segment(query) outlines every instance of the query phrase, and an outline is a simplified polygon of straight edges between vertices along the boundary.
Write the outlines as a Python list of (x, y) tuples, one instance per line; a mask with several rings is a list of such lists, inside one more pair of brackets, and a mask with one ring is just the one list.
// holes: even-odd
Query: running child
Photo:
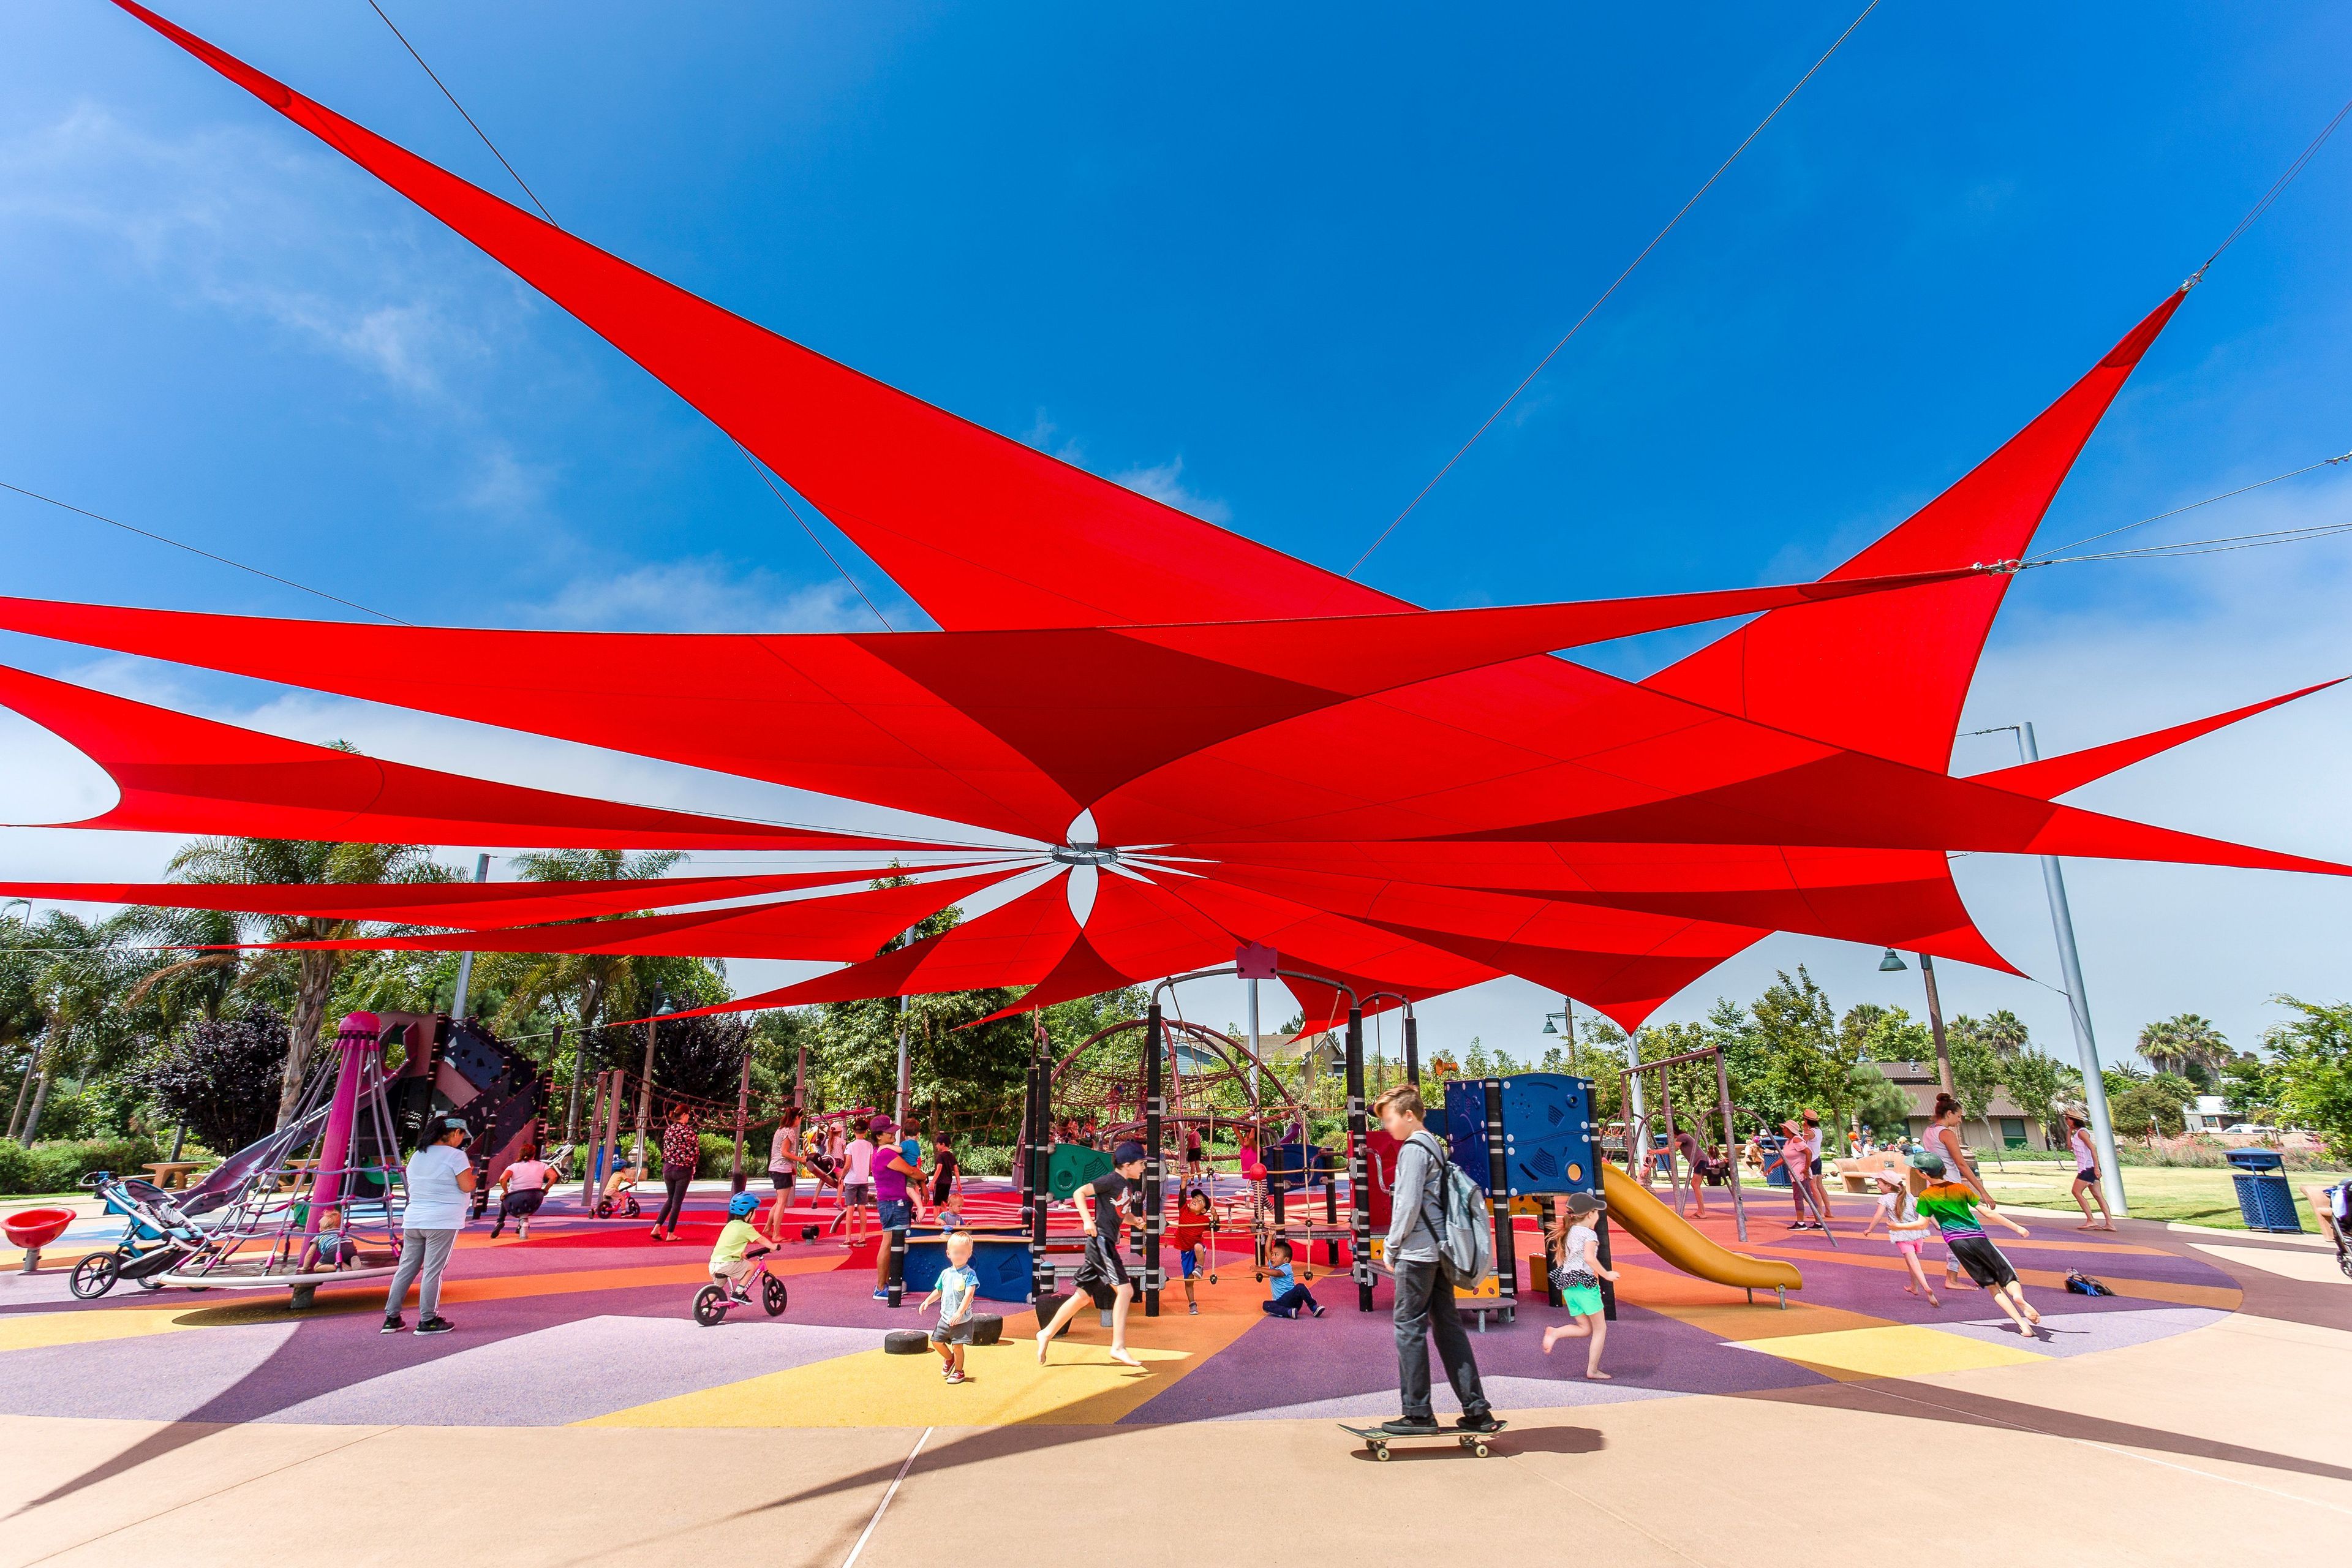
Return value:
[(1992, 1209), (1979, 1207), (1971, 1188), (1946, 1178), (1946, 1164), (1940, 1155), (1925, 1151), (1913, 1160), (1914, 1173), (1923, 1180), (1916, 1196), (1918, 1211), (1937, 1226), (1949, 1253), (1977, 1288), (1987, 1289), (2021, 1335), (2030, 1335), (2042, 1316), (2025, 1299), (2014, 1268), (1985, 1235), (1980, 1221), (1987, 1216), (2023, 1236), (2030, 1234), (2024, 1226)]
[(1561, 1338), (1590, 1339), (1585, 1376), (1591, 1380), (1612, 1380), (1600, 1367), (1607, 1328), (1603, 1301), (1599, 1287), (1601, 1279), (1617, 1281), (1620, 1273), (1599, 1263), (1596, 1216), (1606, 1209), (1605, 1200), (1594, 1193), (1575, 1193), (1567, 1197), (1568, 1218), (1550, 1239), (1554, 1250), (1566, 1309), (1571, 1315), (1571, 1322), (1545, 1329), (1541, 1349), (1549, 1355)]
[(919, 1303), (919, 1310), (939, 1304), (940, 1317), (928, 1338), (943, 1361), (943, 1377), (950, 1385), (971, 1381), (964, 1368), (965, 1352), (973, 1335), (978, 1277), (969, 1266), (974, 1245), (969, 1233), (957, 1231), (948, 1235), (944, 1246), (948, 1267), (941, 1271), (934, 1289)]
[(1132, 1214), (1146, 1159), (1141, 1144), (1131, 1141), (1120, 1143), (1113, 1152), (1114, 1172), (1078, 1187), (1072, 1195), (1087, 1234), (1084, 1259), (1073, 1280), (1076, 1288), (1053, 1318), (1036, 1335), (1038, 1363), (1045, 1364), (1051, 1343), (1087, 1300), (1112, 1312), (1111, 1360), (1139, 1369), (1142, 1363), (1126, 1349), (1126, 1323), (1136, 1288), (1118, 1248), (1121, 1227), (1139, 1217)]
[[(2116, 1227), (2102, 1188), (2102, 1181), (2094, 1142), (2084, 1120), (2068, 1111), (2063, 1118), (2069, 1132), (2069, 1145), (2077, 1167), (2071, 1192), (2085, 1217), (2080, 1230), (2115, 1231)], [(2095, 1220), (2092, 1210), (2095, 1202), (2099, 1213)]]
[(1940, 1307), (1940, 1300), (1927, 1280), (1921, 1260), (1921, 1248), (1937, 1237), (1937, 1226), (1918, 1211), (1918, 1194), (1926, 1190), (1927, 1178), (1916, 1169), (1906, 1172), (1882, 1171), (1875, 1175), (1885, 1191), (1862, 1236), (1866, 1240), (1883, 1220), (1888, 1226), (1888, 1237), (1906, 1263), (1911, 1279), (1903, 1286), (1907, 1294), (1923, 1294), (1932, 1306)]
[(933, 1154), (932, 1202), (935, 1209), (946, 1209), (951, 1205), (959, 1210), (964, 1203), (961, 1166), (949, 1132), (942, 1131), (934, 1135)]
[(1169, 1245), (1176, 1250), (1190, 1315), (1199, 1315), (1194, 1278), (1201, 1270), (1200, 1247), (1213, 1219), (1209, 1197), (1200, 1187), (1192, 1187), (1185, 1192), (1176, 1220), (1169, 1234)]
[(758, 1269), (757, 1258), (771, 1249), (768, 1242), (751, 1220), (759, 1206), (759, 1197), (751, 1192), (733, 1194), (728, 1205), (729, 1220), (721, 1230), (708, 1264), (712, 1278), (725, 1283), (731, 1300), (741, 1302), (751, 1300), (744, 1284)]
[(1261, 1304), (1265, 1314), (1295, 1320), (1303, 1309), (1319, 1320), (1326, 1309), (1316, 1301), (1308, 1286), (1298, 1282), (1294, 1276), (1292, 1243), (1277, 1237), (1269, 1244), (1267, 1257), (1269, 1299)]

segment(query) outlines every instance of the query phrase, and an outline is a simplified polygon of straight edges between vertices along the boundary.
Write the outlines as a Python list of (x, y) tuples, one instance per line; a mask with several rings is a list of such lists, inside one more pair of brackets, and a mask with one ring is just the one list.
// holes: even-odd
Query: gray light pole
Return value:
[(1253, 1110), (1257, 1107), (1259, 1090), (1257, 1064), (1261, 1056), (1259, 997), (1258, 980), (1247, 980), (1247, 1030), (1251, 1064), (1249, 1071), (1249, 1096)]
[[(468, 951), (460, 954), (450, 1016), (453, 1021), (462, 1022), (466, 1016), (475, 954)], [(474, 881), (478, 884), (486, 881), (490, 857), (486, 852), (478, 855)]]
[[(2070, 1015), (2102, 1184), (2114, 1214), (2127, 1218), (2129, 1210), (2120, 1173), (2111, 1121), (2060, 862), (2055, 857), (2040, 857)], [(1971, 732), (1980, 734), (2011, 731), (2016, 735), (2021, 763), (2032, 763), (2041, 760), (2032, 722)]]

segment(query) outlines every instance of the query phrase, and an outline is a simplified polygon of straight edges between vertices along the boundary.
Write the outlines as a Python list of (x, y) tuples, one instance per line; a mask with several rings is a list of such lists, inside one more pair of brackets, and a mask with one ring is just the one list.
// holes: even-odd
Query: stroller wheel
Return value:
[(780, 1316), (786, 1310), (788, 1300), (787, 1289), (782, 1280), (772, 1276), (763, 1279), (761, 1298), (764, 1308), (769, 1316)]
[(164, 1288), (161, 1278), (152, 1275), (144, 1275), (135, 1278), (133, 1282), (140, 1289), (146, 1291), (156, 1291)]
[(69, 1277), (68, 1289), (75, 1297), (86, 1300), (97, 1299), (107, 1293), (119, 1278), (121, 1261), (114, 1253), (93, 1253), (78, 1261)]
[(724, 1321), (728, 1311), (724, 1288), (715, 1283), (702, 1287), (695, 1296), (692, 1311), (695, 1321), (705, 1328), (717, 1326)]

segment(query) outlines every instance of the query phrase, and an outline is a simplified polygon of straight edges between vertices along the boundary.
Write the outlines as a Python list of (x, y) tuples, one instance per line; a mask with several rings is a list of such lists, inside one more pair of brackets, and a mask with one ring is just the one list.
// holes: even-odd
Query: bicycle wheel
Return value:
[(698, 1323), (707, 1328), (717, 1326), (725, 1321), (728, 1310), (723, 1288), (714, 1283), (704, 1287), (696, 1294), (693, 1305), (693, 1317)]
[(609, 1200), (600, 1199), (595, 1206), (594, 1213), (596, 1217), (603, 1219), (611, 1217), (613, 1214), (613, 1205)]
[(788, 1302), (788, 1291), (782, 1280), (771, 1275), (763, 1277), (761, 1299), (766, 1312), (772, 1317), (782, 1315), (786, 1310)]
[(78, 1299), (90, 1300), (104, 1296), (119, 1278), (120, 1261), (114, 1253), (94, 1253), (80, 1259), (73, 1268), (68, 1280), (69, 1290)]

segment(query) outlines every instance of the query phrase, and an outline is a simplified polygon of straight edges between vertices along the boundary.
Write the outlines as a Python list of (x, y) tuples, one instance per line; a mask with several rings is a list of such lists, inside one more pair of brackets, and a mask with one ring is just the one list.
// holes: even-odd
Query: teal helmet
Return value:
[(727, 1211), (731, 1218), (739, 1219), (747, 1218), (757, 1211), (760, 1204), (759, 1196), (750, 1192), (735, 1194), (730, 1200)]

